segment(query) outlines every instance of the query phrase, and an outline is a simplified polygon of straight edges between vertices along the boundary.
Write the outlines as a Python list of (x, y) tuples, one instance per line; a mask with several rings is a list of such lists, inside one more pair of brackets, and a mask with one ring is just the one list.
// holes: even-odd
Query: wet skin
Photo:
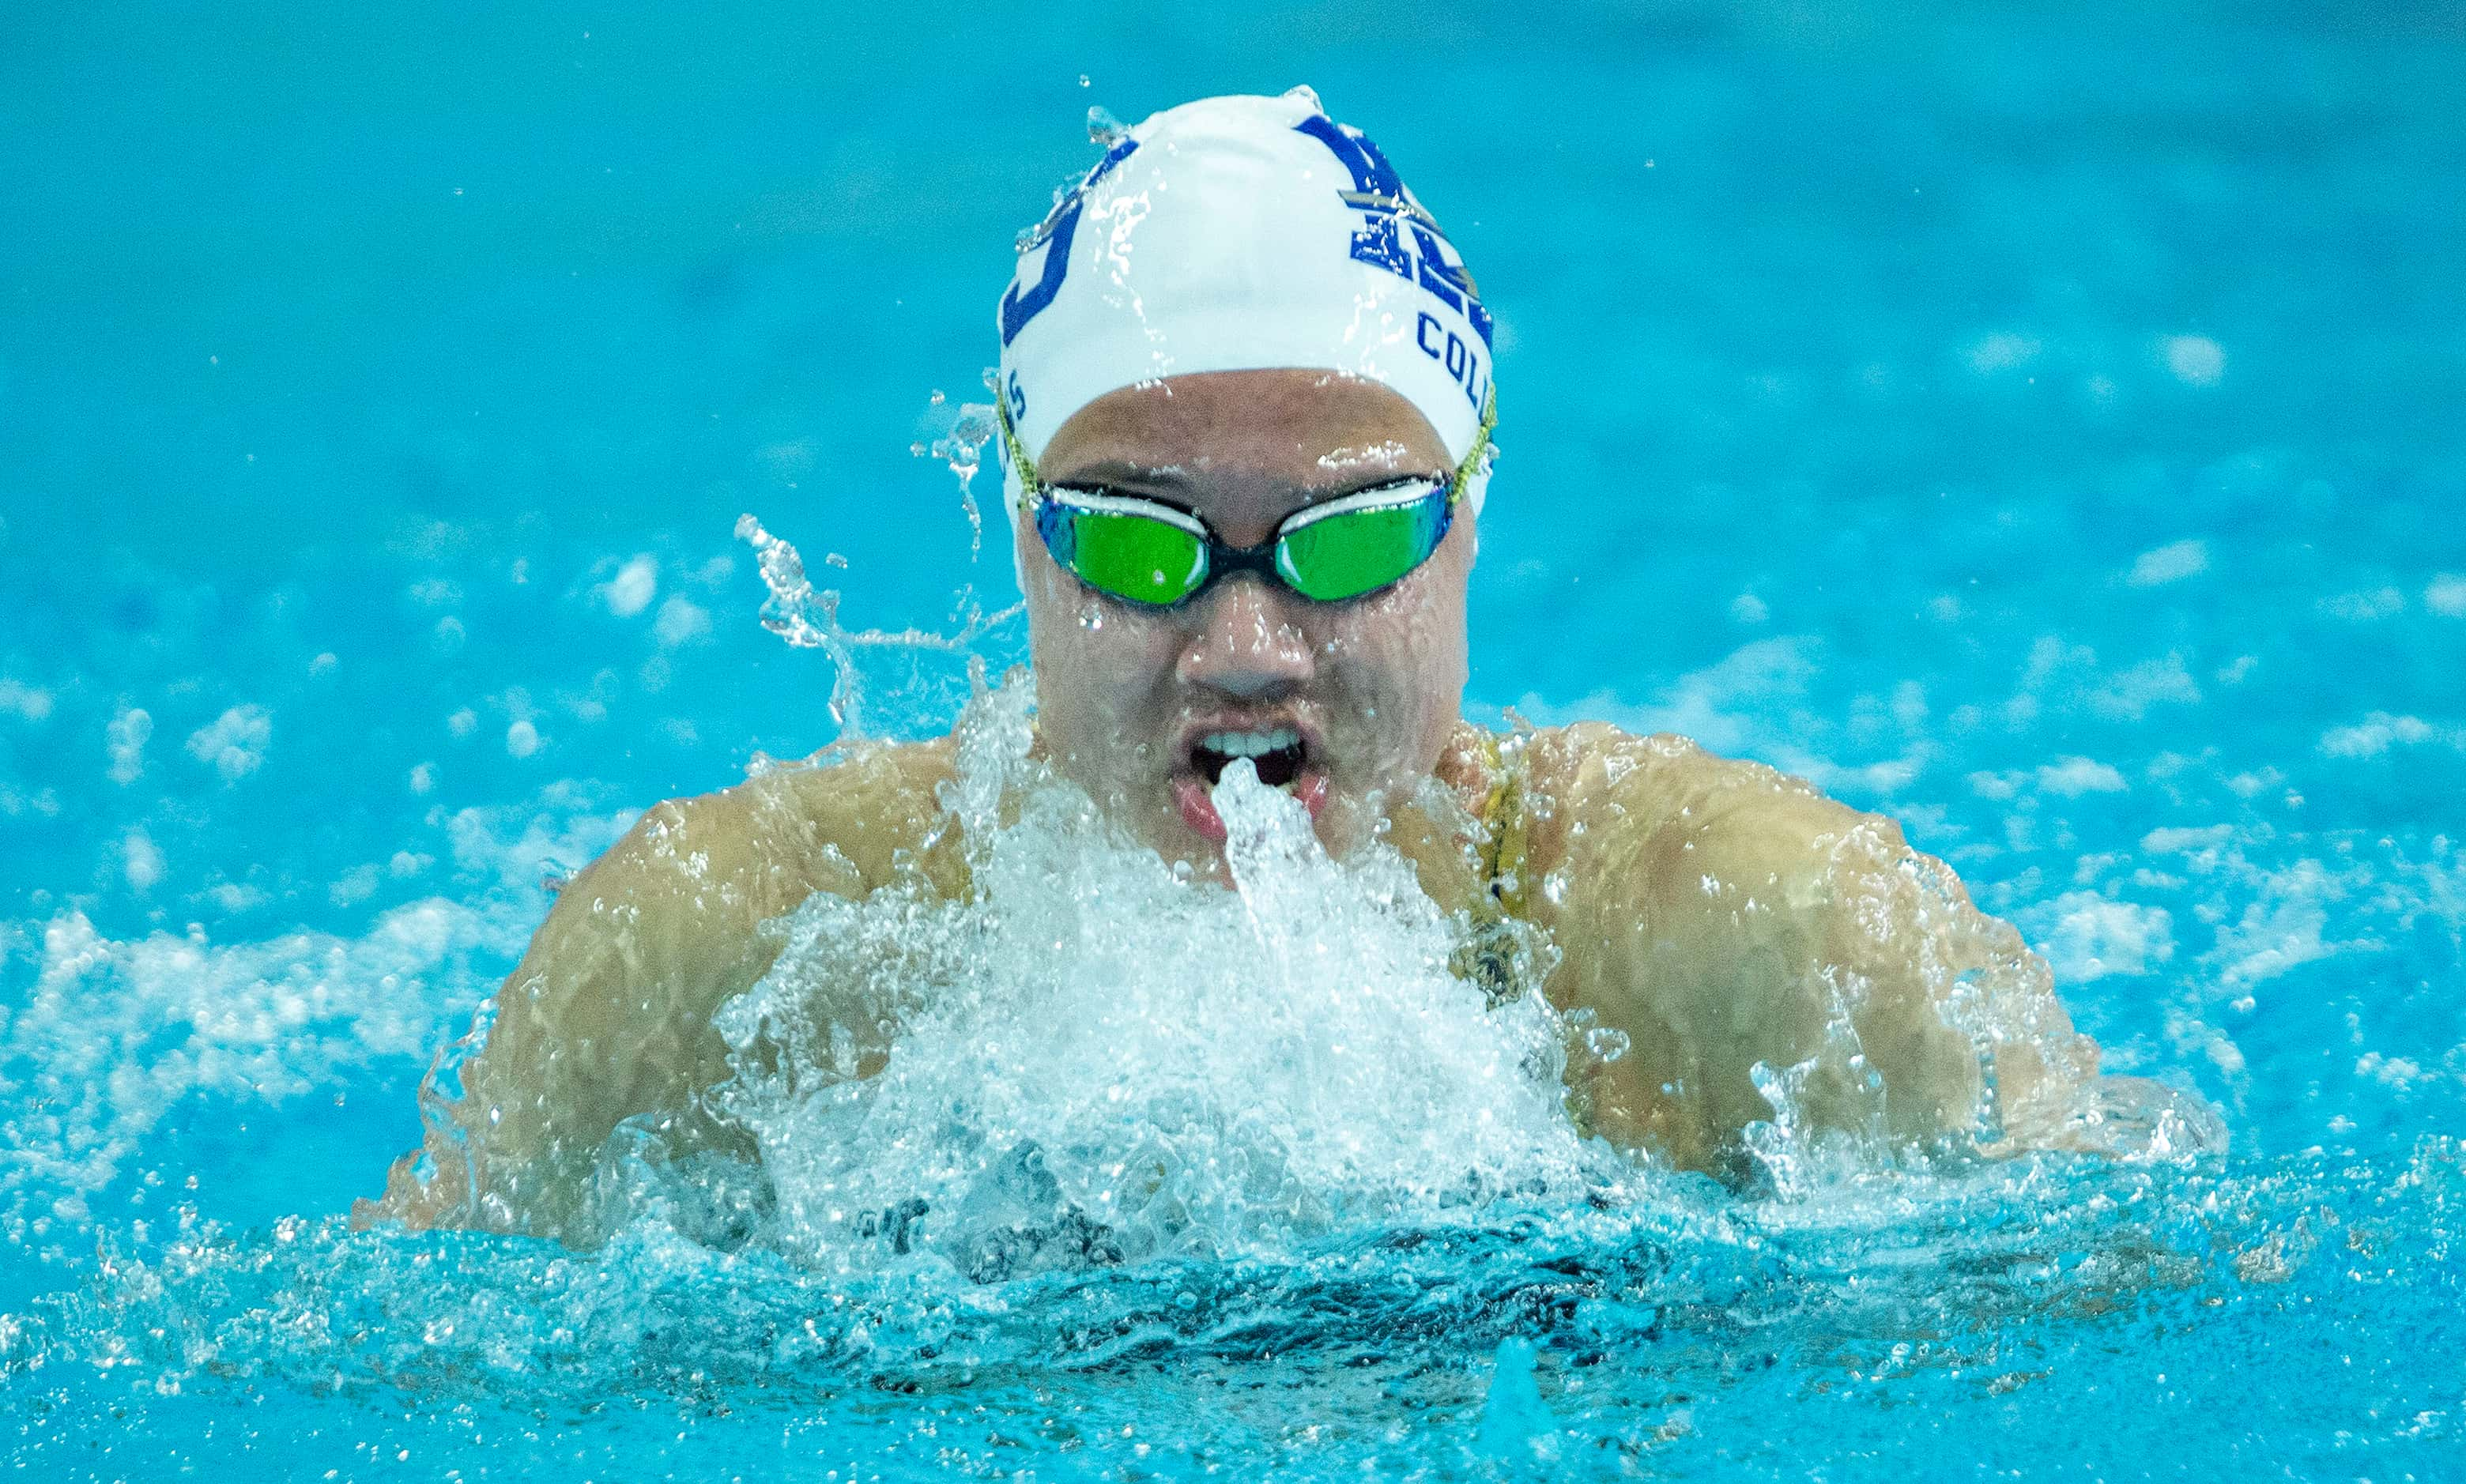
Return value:
[[(1343, 603), (1314, 603), (1255, 573), (1232, 573), (1175, 609), (1147, 608), (1090, 589), (1050, 559), (1028, 510), (1019, 515), (1041, 739), (1060, 770), (1166, 857), (1217, 866), (1224, 833), (1207, 795), (1222, 759), (1199, 751), (1208, 734), (1294, 728), (1303, 741), (1290, 790), (1311, 808), (1322, 842), (1338, 853), (1359, 839), (1388, 799), (1406, 799), (1438, 766), (1457, 723), (1467, 674), (1466, 588), (1478, 543), (1469, 509), (1462, 506), (1434, 557), (1388, 589)], [(1307, 506), (1410, 476), (1447, 477), (1455, 461), (1414, 406), (1385, 386), (1319, 371), (1258, 370), (1184, 376), (1119, 390), (1094, 401), (1065, 423), (1037, 459), (1045, 482), (1162, 500), (1196, 514), (1222, 540), (1244, 547), (1266, 543), (1282, 521)]]

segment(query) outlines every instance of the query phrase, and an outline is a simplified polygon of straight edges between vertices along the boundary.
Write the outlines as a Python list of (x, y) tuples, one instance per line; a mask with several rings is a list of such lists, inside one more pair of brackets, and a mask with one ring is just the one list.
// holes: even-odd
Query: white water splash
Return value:
[[(930, 415), (940, 429), (930, 442), (920, 441), (910, 446), (916, 456), (931, 456), (947, 465), (957, 483), (962, 504), (971, 527), (970, 561), (974, 562), (980, 555), (983, 533), (982, 510), (973, 492), (974, 479), (982, 466), (982, 452), (998, 431), (998, 411), (992, 403), (962, 403), (952, 409), (942, 391), (932, 392)], [(998, 391), (998, 371), (987, 367), (983, 377), (988, 389)]]
[(467, 900), (432, 897), (385, 909), (357, 936), (303, 928), (256, 941), (212, 942), (202, 927), (114, 939), (79, 910), (58, 913), (26, 947), (34, 974), (25, 1003), (0, 1011), (0, 1236), (51, 1249), (90, 1224), (92, 1198), (159, 1152), (166, 1132), (196, 1098), (242, 1108), (275, 1106), (345, 1082), (363, 1068), (421, 1060), (520, 950), (541, 912), (540, 863), (555, 855), (586, 860), (601, 852), (633, 816), (591, 813), (585, 798), (559, 785), (524, 808), (465, 810), (440, 821), (459, 875), (476, 889)]
[(1483, 992), (1448, 972), (1459, 932), (1420, 889), (1408, 863), (1380, 847), (1339, 864), (1324, 855), (1300, 807), (1238, 764), (1219, 786), (1234, 887), (1195, 882), (1107, 827), (1084, 795), (1027, 763), (1025, 701), (1016, 687), (980, 699), (964, 732), (962, 777), (950, 798), (971, 839), (975, 898), (953, 903), (894, 886), (861, 903), (819, 896), (776, 925), (787, 945), (774, 971), (719, 1016), (740, 1070), (721, 1102), (758, 1138), (776, 1198), (780, 1245), (840, 1264), (923, 1243), (975, 1276), (1162, 1254), (1270, 1251), (1344, 1223), (1434, 1214), (1512, 1195), (1562, 1201), (1630, 1170), (1576, 1131), (1562, 1104), (1562, 1024), (1536, 993), (1488, 1009)]
[(819, 649), (831, 659), (835, 672), (830, 712), (844, 740), (871, 736), (864, 701), (866, 691), (858, 653), (872, 649), (975, 658), (977, 643), (1024, 610), (1023, 602), (988, 613), (965, 587), (956, 596), (952, 621), (958, 626), (948, 633), (913, 628), (896, 630), (848, 630), (840, 620), (841, 591), (814, 587), (796, 546), (770, 532), (749, 512), (739, 517), (733, 534), (756, 551), (758, 573), (769, 593), (758, 613), (761, 625), (793, 647)]

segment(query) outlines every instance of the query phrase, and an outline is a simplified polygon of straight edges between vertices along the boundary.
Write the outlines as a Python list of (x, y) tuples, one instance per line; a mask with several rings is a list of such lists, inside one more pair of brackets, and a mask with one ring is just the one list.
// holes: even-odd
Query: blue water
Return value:
[[(2466, 1321), (2453, 1249), (2466, 1226), (2466, 20), (2426, 0), (2325, 14), (2259, 1), (2186, 8), (1419, 7), (949, 9), (891, 22), (854, 7), (132, 10), (16, 13), (0, 51), (0, 1450), (30, 1477), (837, 1478), (978, 1475), (2441, 1478), (2466, 1470)], [(1501, 458), (1472, 592), (1475, 705), (1680, 729), (1893, 813), (2038, 943), (2110, 1065), (2193, 1087), (2224, 1112), (2232, 1151), (2208, 1162), (1864, 1171), (1744, 1197), (1681, 1179), (1619, 1206), (1497, 1204), (1443, 1228), (1361, 1226), (1268, 1256), (965, 1283), (926, 1264), (841, 1276), (645, 1225), (595, 1255), (485, 1238), (348, 1234), (335, 1217), (416, 1134), (412, 1092), (546, 910), (541, 879), (587, 860), (644, 806), (830, 742), (831, 666), (765, 633), (743, 512), (798, 544), (860, 625), (946, 627), (962, 585), (1008, 602), (1007, 535), (972, 536), (950, 473), (911, 454), (976, 388), (1011, 238), (1090, 157), (1083, 116), (1304, 81), (1377, 136), (1463, 248), (1500, 319)], [(866, 680), (888, 730), (935, 730), (963, 689), (951, 662), (884, 655)]]

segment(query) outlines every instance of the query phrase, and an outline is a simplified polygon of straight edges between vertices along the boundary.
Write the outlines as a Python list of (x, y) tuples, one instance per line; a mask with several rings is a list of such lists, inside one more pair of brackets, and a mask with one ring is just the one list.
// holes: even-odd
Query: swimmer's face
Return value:
[[(1469, 511), (1464, 506), (1433, 557), (1388, 589), (1356, 600), (1318, 604), (1247, 572), (1221, 576), (1199, 595), (1172, 609), (1142, 607), (1097, 592), (1053, 563), (1028, 515), (1019, 522), (1042, 740), (1058, 765), (1120, 821), (1170, 857), (1210, 866), (1220, 859), (1223, 831), (1208, 794), (1230, 751), (1270, 749), (1255, 765), (1310, 806), (1321, 841), (1339, 853), (1362, 837), (1384, 805), (1406, 801), (1436, 765), (1458, 716), (1467, 675), (1466, 587), (1477, 543)], [(1181, 376), (1112, 392), (1082, 409), (1052, 437), (1037, 464), (1047, 484), (1104, 487), (1192, 510), (1225, 543), (1260, 545), (1295, 510), (1407, 476), (1446, 476), (1453, 461), (1424, 417), (1400, 394), (1377, 384), (1312, 370), (1254, 370)]]

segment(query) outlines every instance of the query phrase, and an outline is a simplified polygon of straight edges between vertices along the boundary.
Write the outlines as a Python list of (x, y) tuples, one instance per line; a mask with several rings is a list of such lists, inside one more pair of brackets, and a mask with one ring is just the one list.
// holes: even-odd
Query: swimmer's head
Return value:
[[(1185, 374), (1257, 369), (1316, 369), (1383, 385), (1416, 407), (1458, 463), (1472, 458), (1492, 403), (1490, 316), (1459, 254), (1368, 136), (1328, 118), (1308, 87), (1274, 96), (1204, 99), (1155, 114), (1114, 139), (1104, 157), (1025, 238), (998, 316), (1001, 347), (997, 391), (1018, 448), (1031, 463), (1079, 410), (1110, 391)], [(1006, 494), (1015, 506), (1021, 496), (1015, 459), (1006, 458)], [(1466, 495), (1478, 507), (1479, 479)]]
[[(1456, 252), (1369, 139), (1328, 119), (1306, 88), (1280, 97), (1210, 99), (1157, 114), (1126, 133), (1029, 239), (1000, 307), (1004, 476), (1028, 607), (1042, 739), (1058, 764), (1121, 820), (1176, 857), (1212, 861), (1222, 837), (1207, 790), (1233, 755), (1256, 754), (1260, 775), (1310, 803), (1323, 839), (1340, 850), (1431, 772), (1458, 718), (1466, 674), (1465, 599), (1491, 426), (1490, 320)], [(1047, 494), (1166, 518), (1145, 531), (1195, 559), (1176, 568), (1176, 585), (1208, 577), (1177, 601), (1140, 601), (1111, 589), (1083, 557), (1057, 563)], [(1339, 499), (1379, 508), (1401, 546), (1364, 540), (1373, 523), (1293, 518)], [(1277, 538), (1316, 529), (1314, 551)], [(1260, 549), (1255, 570), (1231, 557)]]

